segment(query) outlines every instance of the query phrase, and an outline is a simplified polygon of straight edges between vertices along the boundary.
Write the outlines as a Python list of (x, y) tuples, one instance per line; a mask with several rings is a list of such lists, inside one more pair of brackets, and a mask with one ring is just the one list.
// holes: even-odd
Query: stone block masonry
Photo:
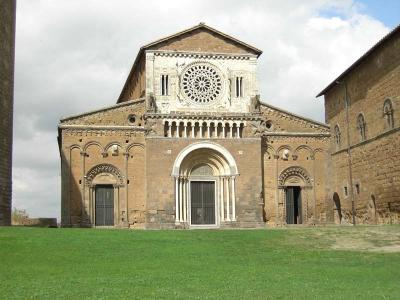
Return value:
[(12, 0), (1, 1), (0, 18), (0, 121), (0, 201), (0, 226), (4, 226), (11, 225), (11, 209), (12, 187), (12, 140), (13, 108), (14, 65), (15, 41), (15, 28), (16, 2)]

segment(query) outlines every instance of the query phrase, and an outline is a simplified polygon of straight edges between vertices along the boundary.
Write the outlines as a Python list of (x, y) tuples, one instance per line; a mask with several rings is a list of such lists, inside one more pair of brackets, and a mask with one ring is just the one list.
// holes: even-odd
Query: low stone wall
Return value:
[(12, 223), (14, 224), (11, 225), (21, 226), (40, 227), (45, 227), (54, 228), (58, 227), (56, 218), (25, 218)]

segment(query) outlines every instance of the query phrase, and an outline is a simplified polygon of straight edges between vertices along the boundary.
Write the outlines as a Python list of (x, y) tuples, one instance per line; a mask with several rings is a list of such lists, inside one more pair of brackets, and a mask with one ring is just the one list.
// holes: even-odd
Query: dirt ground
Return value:
[(400, 225), (366, 226), (360, 225), (355, 227), (351, 226), (331, 226), (323, 228), (321, 231), (315, 231), (316, 238), (324, 240), (331, 249), (342, 250), (367, 251), (376, 252), (400, 252)]

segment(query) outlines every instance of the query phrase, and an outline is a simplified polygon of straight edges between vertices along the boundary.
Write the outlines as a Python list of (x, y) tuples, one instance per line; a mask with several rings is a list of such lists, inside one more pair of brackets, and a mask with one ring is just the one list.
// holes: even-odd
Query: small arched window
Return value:
[(386, 121), (385, 125), (386, 129), (390, 129), (394, 128), (394, 124), (393, 111), (392, 103), (390, 99), (386, 99), (384, 102), (383, 111), (383, 115)]
[(334, 135), (335, 143), (337, 148), (340, 148), (341, 144), (341, 134), (340, 129), (338, 125), (335, 125), (334, 130)]
[(364, 117), (364, 115), (360, 113), (357, 118), (357, 128), (359, 131), (361, 141), (367, 140), (366, 139), (366, 123)]

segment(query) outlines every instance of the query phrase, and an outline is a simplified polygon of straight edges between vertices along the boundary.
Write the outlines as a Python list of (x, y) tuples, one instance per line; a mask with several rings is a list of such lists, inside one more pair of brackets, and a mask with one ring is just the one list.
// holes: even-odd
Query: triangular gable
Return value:
[(306, 133), (329, 133), (330, 129), (329, 125), (298, 115), (263, 102), (261, 104), (261, 113), (267, 120), (271, 120), (273, 124), (274, 128), (273, 132)]
[(228, 35), (202, 23), (200, 24), (185, 30), (148, 44), (142, 47), (141, 49), (150, 50), (167, 50), (184, 51), (207, 52), (211, 51), (221, 53), (233, 53), (240, 54), (244, 53), (257, 55), (258, 56), (262, 54), (262, 51), (229, 35)]
[(127, 96), (128, 86), (135, 74), (137, 74), (137, 69), (141, 61), (142, 65), (144, 61), (144, 54), (146, 50), (162, 50), (177, 51), (200, 52), (211, 52), (233, 54), (252, 54), (258, 57), (262, 54), (261, 50), (213, 28), (202, 23), (201, 23), (193, 27), (142, 46), (139, 51), (118, 99), (119, 102), (126, 100)]
[(136, 99), (111, 106), (105, 107), (95, 110), (67, 117), (61, 118), (59, 126), (64, 125), (106, 125), (111, 126), (116, 125), (120, 126), (129, 125), (131, 126), (132, 124), (129, 120), (129, 115), (134, 114), (140, 117), (145, 112), (145, 108), (144, 99)]

